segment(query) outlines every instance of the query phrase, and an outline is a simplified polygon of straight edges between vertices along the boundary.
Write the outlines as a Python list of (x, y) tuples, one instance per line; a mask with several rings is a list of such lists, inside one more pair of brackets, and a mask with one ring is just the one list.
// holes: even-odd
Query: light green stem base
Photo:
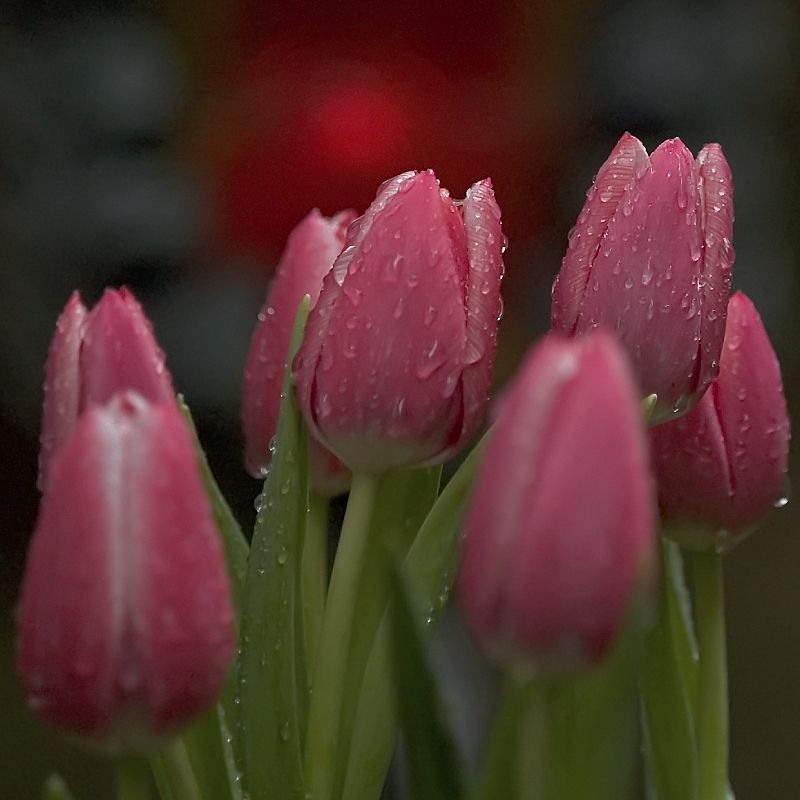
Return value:
[(471, 796), (473, 800), (497, 800), (502, 797), (511, 800), (550, 800), (553, 796), (554, 759), (557, 755), (553, 738), (555, 712), (558, 690), (554, 684), (529, 677), (509, 675), (497, 710), (489, 748), (481, 774), (480, 783)]
[(378, 483), (378, 477), (357, 473), (353, 473), (351, 490), (329, 586), (313, 682), (305, 753), (306, 777), (306, 792), (314, 800), (331, 800), (335, 775), (339, 726), (342, 711), (341, 702), (345, 681), (354, 607), (365, 553)]
[(722, 556), (714, 551), (693, 552), (686, 550), (685, 555), (691, 582), (699, 657), (699, 666), (696, 726), (699, 774), (699, 800), (726, 800), (728, 781), (728, 701), (725, 618), (722, 565)]
[(183, 741), (179, 738), (166, 743), (151, 759), (151, 766), (160, 793), (170, 800), (201, 800), (201, 795), (186, 747)]

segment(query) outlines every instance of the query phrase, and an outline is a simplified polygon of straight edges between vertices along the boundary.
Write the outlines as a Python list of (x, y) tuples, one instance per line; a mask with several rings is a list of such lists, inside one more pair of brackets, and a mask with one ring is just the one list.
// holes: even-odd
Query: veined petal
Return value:
[(575, 226), (570, 233), (568, 249), (552, 288), (552, 328), (568, 335), (574, 334), (579, 312), (588, 286), (592, 268), (602, 242), (608, 223), (615, 213), (627, 187), (631, 186), (646, 168), (648, 164), (647, 152), (641, 142), (629, 133), (625, 133), (618, 142), (596, 176)]
[(697, 159), (699, 174), (699, 190), (701, 201), (703, 240), (702, 271), (702, 304), (700, 361), (697, 390), (701, 391), (716, 377), (722, 343), (724, 336), (732, 269), (735, 255), (732, 243), (734, 214), (733, 203), (733, 183), (729, 166), (718, 144), (708, 144), (700, 152)]
[(649, 168), (625, 189), (623, 197), (607, 227), (580, 311), (575, 332), (580, 333), (602, 324), (616, 332), (630, 355), (642, 394), (657, 393), (659, 415), (666, 417), (692, 396), (696, 383), (702, 309), (698, 286), (702, 248), (700, 209), (695, 160), (679, 139), (663, 142), (651, 155)]
[(492, 373), (497, 343), (498, 321), (502, 311), (500, 284), (503, 273), (503, 254), (505, 247), (505, 238), (502, 230), (500, 209), (495, 200), (491, 180), (487, 179), (472, 185), (461, 208), (466, 231), (469, 262), (466, 308), (467, 312), (466, 347), (462, 380), (464, 399), (464, 417), (460, 439), (467, 440), (475, 433), (481, 424), (492, 379)]

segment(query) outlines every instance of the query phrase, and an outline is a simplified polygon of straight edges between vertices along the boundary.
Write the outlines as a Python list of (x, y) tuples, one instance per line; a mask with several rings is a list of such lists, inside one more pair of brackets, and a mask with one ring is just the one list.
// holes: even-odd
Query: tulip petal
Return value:
[(581, 333), (599, 324), (607, 325), (617, 332), (629, 352), (642, 391), (655, 391), (650, 387), (659, 386), (658, 408), (663, 416), (687, 403), (697, 383), (697, 358), (702, 310), (697, 284), (702, 247), (700, 224), (700, 203), (694, 157), (677, 138), (663, 142), (651, 155), (649, 168), (625, 189), (624, 195), (608, 225), (603, 242), (598, 252), (574, 332)]
[(314, 210), (304, 218), (290, 234), (266, 301), (259, 314), (259, 321), (253, 335), (245, 368), (242, 401), (242, 420), (245, 442), (245, 465), (253, 477), (263, 477), (270, 460), (269, 443), (275, 434), (280, 403), (280, 392), (294, 317), (302, 298), (308, 293), (314, 305), (321, 291), (323, 278), (331, 268), (344, 243), (346, 229), (356, 216), (353, 211), (344, 211), (329, 219)]
[[(703, 509), (709, 506), (725, 508), (729, 505), (732, 494), (732, 479), (724, 437), (715, 403), (715, 384), (710, 388), (693, 409), (679, 419), (652, 428), (650, 432), (653, 454), (654, 468), (658, 479), (660, 506), (665, 518), (696, 516), (702, 519)], [(690, 485), (687, 492), (687, 462), (693, 464)]]
[(18, 623), (19, 637), (17, 662), (29, 704), (41, 716), (60, 727), (85, 735), (98, 735), (109, 727), (116, 705), (116, 673), (121, 656), (122, 584), (118, 581), (119, 555), (119, 489), (123, 483), (120, 432), (107, 411), (97, 407), (86, 412), (59, 452), (53, 464), (30, 549), (21, 593)]
[(351, 467), (373, 472), (423, 461), (439, 454), (461, 429), (461, 398), (456, 393), (466, 335), (464, 288), (468, 271), (466, 239), (455, 204), (441, 192), (433, 172), (423, 172), (389, 181), (365, 215), (348, 234), (348, 243), (325, 281), (321, 300), (312, 312), (297, 368), (303, 373), (298, 382), (309, 395), (312, 423), (322, 432), (321, 440)]
[(464, 397), (464, 418), (460, 440), (467, 440), (476, 432), (481, 423), (491, 382), (497, 343), (497, 323), (502, 311), (500, 285), (503, 272), (503, 255), (505, 240), (501, 225), (501, 212), (495, 200), (491, 180), (487, 179), (474, 184), (467, 193), (462, 209), (467, 238), (469, 265), (466, 308), (467, 312), (466, 345), (462, 382)]
[(574, 334), (579, 312), (587, 289), (594, 260), (599, 250), (609, 222), (619, 206), (625, 190), (644, 171), (648, 164), (647, 152), (641, 142), (629, 133), (625, 133), (618, 142), (596, 176), (575, 226), (570, 233), (568, 249), (552, 288), (552, 329), (570, 335)]
[(740, 528), (755, 524), (785, 493), (784, 483), (788, 467), (789, 421), (778, 360), (757, 311), (751, 301), (741, 292), (731, 297), (728, 309), (729, 318), (720, 366), (720, 374), (715, 386), (715, 402), (731, 468), (734, 520)]
[(716, 377), (719, 357), (718, 344), (724, 337), (732, 268), (735, 256), (732, 244), (734, 211), (733, 206), (733, 183), (729, 166), (718, 144), (708, 144), (699, 152), (697, 160), (699, 171), (699, 189), (701, 201), (702, 222), (701, 226), (704, 233), (702, 264), (702, 302), (700, 362), (697, 391), (701, 391)]
[[(539, 642), (544, 655), (559, 661), (596, 661), (608, 649), (623, 620), (637, 583), (649, 567), (654, 542), (652, 502), (646, 450), (635, 386), (622, 354), (609, 336), (596, 336), (585, 343), (580, 370), (562, 389), (541, 446), (541, 457), (546, 457), (546, 469), (541, 470), (534, 489), (526, 498), (531, 528), (520, 544), (508, 576), (510, 605), (519, 611), (508, 623), (513, 639)], [(614, 474), (602, 480), (592, 454), (602, 454), (606, 469)], [(531, 585), (546, 602), (530, 603)]]
[(40, 445), (38, 487), (43, 491), (46, 486), (52, 459), (76, 424), (79, 411), (80, 390), (79, 355), (86, 322), (87, 310), (81, 301), (79, 293), (73, 292), (57, 321), (55, 334), (52, 340), (45, 369), (44, 402)]
[(20, 607), (18, 664), (30, 702), (39, 714), (64, 729), (122, 747), (136, 747), (169, 731), (213, 701), (222, 683), (233, 651), (233, 615), (221, 547), (198, 473), (191, 439), (175, 403), (153, 406), (137, 393), (125, 392), (106, 405), (87, 409), (56, 459), (29, 554)]
[(233, 612), (222, 550), (205, 492), (195, 466), (194, 449), (184, 422), (176, 408), (172, 404), (153, 407), (129, 433), (141, 440), (138, 447), (129, 441), (126, 475), (135, 514), (130, 514), (124, 534), (131, 557), (140, 560), (135, 569), (130, 566), (128, 608), (134, 635), (133, 644), (140, 660), (147, 706), (157, 733), (164, 735), (208, 705), (219, 692), (233, 654)]
[[(564, 383), (571, 378), (578, 366), (574, 346), (566, 339), (551, 334), (533, 349), (518, 373), (518, 377), (497, 404), (494, 423), (481, 465), (481, 480), (476, 482), (472, 492), (463, 548), (459, 580), (464, 588), (460, 597), (469, 618), (480, 633), (489, 637), (501, 622), (505, 586), (514, 551), (513, 537), (525, 526), (527, 509), (525, 499), (537, 479), (541, 461), (536, 458), (548, 422), (547, 413), (530, 413), (532, 409), (547, 409), (555, 407)], [(524, 464), (524, 468), (509, 470), (504, 468), (507, 463)]]
[(533, 659), (541, 668), (570, 668), (597, 660), (605, 653), (619, 629), (638, 583), (650, 579), (655, 540), (645, 444), (634, 382), (619, 346), (610, 334), (595, 333), (574, 343), (550, 337), (531, 353), (508, 392), (491, 435), (468, 510), (459, 586), (467, 619), (490, 651), (502, 660)]
[[(789, 429), (790, 425), (778, 362), (756, 309), (745, 295), (737, 293), (729, 300), (725, 338), (720, 361), (719, 375), (697, 406), (681, 419), (653, 429), (651, 433), (660, 504), (665, 518), (671, 522), (695, 524), (701, 528), (692, 536), (696, 546), (717, 546), (747, 533), (783, 498), (788, 465)], [(720, 529), (732, 535), (733, 539), (718, 539)]]
[(170, 375), (165, 366), (164, 355), (154, 337), (151, 324), (133, 295), (125, 289), (117, 291), (108, 288), (87, 317), (81, 354), (81, 407), (105, 403), (117, 392), (127, 389), (134, 390), (151, 402), (174, 402), (174, 392)]

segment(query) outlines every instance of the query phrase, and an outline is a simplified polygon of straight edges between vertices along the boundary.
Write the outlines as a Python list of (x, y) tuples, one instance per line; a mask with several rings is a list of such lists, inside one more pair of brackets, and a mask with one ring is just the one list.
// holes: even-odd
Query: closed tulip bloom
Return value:
[(233, 655), (234, 631), (229, 586), (220, 543), (200, 476), (191, 439), (175, 404), (152, 405), (137, 393), (127, 392), (85, 412), (55, 458), (28, 557), (18, 615), (18, 665), (29, 704), (43, 718), (67, 732), (97, 741), (114, 749), (140, 748), (166, 737), (215, 700)]
[(555, 672), (574, 669), (597, 661), (607, 652), (631, 607), (637, 589), (650, 587), (655, 544), (654, 511), (646, 444), (637, 392), (624, 352), (611, 334), (599, 331), (575, 341), (552, 334), (532, 349), (500, 403), (468, 506), (458, 586), (460, 602), (467, 622), (480, 644), (501, 663), (524, 663)]
[(570, 234), (568, 248), (552, 290), (552, 327), (568, 335), (579, 335), (601, 324), (616, 331), (630, 356), (642, 395), (657, 394), (655, 418), (663, 420), (686, 410), (698, 400), (717, 373), (734, 255), (732, 244), (733, 205), (731, 172), (718, 144), (705, 145), (696, 160), (679, 139), (666, 140), (649, 156), (637, 138), (625, 133), (599, 171), (576, 224)]
[(737, 293), (730, 298), (725, 338), (718, 377), (695, 408), (681, 419), (651, 429), (651, 436), (662, 514), (685, 544), (697, 547), (722, 546), (746, 533), (762, 519), (774, 505), (785, 502), (790, 426), (778, 361), (756, 309), (744, 294)]
[(39, 488), (45, 490), (53, 457), (76, 425), (80, 413), (92, 405), (105, 403), (120, 390), (133, 389), (152, 402), (173, 402), (174, 394), (171, 378), (165, 366), (164, 355), (154, 337), (151, 325), (138, 302), (127, 289), (106, 289), (101, 299), (88, 314), (77, 292), (73, 293), (59, 318), (50, 347), (46, 368), (39, 468)]
[(300, 406), (310, 430), (352, 469), (368, 473), (444, 461), (470, 439), (482, 423), (495, 355), (504, 244), (499, 211), (489, 179), (473, 184), (463, 202), (454, 202), (431, 171), (405, 173), (384, 184), (366, 214), (350, 227), (345, 247), (324, 280), (321, 295), (308, 320), (303, 343), (294, 364)]
[[(242, 420), (245, 442), (245, 465), (253, 477), (263, 477), (270, 462), (270, 443), (277, 430), (281, 391), (294, 319), (303, 296), (309, 295), (313, 306), (319, 296), (323, 280), (343, 246), (347, 227), (357, 215), (351, 211), (343, 211), (331, 218), (324, 217), (315, 209), (300, 222), (290, 235), (253, 335), (244, 373), (242, 404)], [(347, 488), (349, 477), (347, 469), (313, 440), (310, 449), (312, 479), (316, 488), (326, 494), (335, 494)]]

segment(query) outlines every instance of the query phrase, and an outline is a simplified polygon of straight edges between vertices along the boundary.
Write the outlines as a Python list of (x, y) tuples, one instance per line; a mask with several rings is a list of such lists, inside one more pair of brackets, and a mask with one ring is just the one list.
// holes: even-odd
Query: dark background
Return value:
[[(677, 134), (696, 152), (706, 141), (722, 142), (736, 180), (735, 287), (746, 291), (758, 305), (782, 362), (790, 406), (800, 420), (798, 233), (798, 5), (790, 0), (697, 0), (609, 2), (369, 2), (76, 2), (0, 2), (0, 538), (0, 709), (0, 799), (34, 798), (48, 770), (59, 769), (82, 799), (108, 795), (108, 768), (42, 728), (25, 709), (13, 671), (13, 606), (38, 499), (35, 483), (43, 362), (56, 315), (73, 287), (92, 303), (104, 285), (126, 283), (137, 293), (154, 322), (178, 388), (186, 394), (222, 485), (247, 523), (257, 488), (240, 467), (238, 416), (240, 375), (252, 326), (273, 266), (291, 227), (314, 205), (327, 214), (349, 206), (364, 210), (380, 181), (407, 169), (431, 167), (456, 197), (478, 178), (493, 176), (509, 239), (498, 383), (509, 377), (529, 343), (548, 326), (549, 288), (592, 175), (623, 130), (630, 130), (651, 147)], [(796, 502), (727, 558), (732, 719), (732, 776), (739, 800), (800, 797), (796, 752), (800, 734), (800, 543)]]

